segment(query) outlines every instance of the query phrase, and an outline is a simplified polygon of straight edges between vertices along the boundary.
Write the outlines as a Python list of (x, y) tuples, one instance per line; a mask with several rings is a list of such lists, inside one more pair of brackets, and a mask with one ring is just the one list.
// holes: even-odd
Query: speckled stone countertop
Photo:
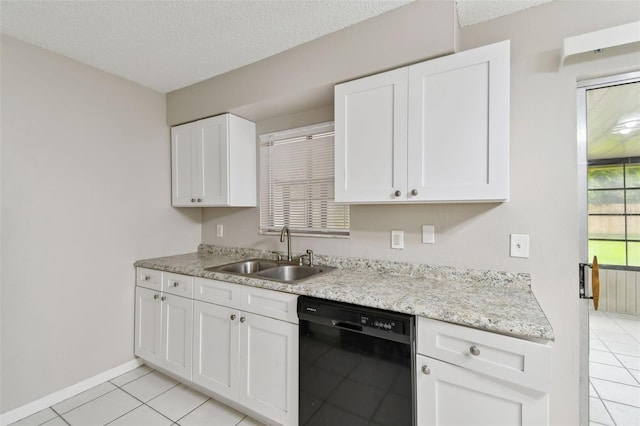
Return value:
[(236, 283), (301, 295), (305, 295), (416, 315), (531, 340), (544, 341), (554, 341), (553, 330), (531, 290), (529, 274), (477, 270), (362, 259), (344, 258), (316, 255), (315, 264), (337, 266), (335, 270), (295, 284), (291, 284), (217, 272), (209, 272), (204, 269), (250, 258), (274, 259), (273, 252), (202, 245), (193, 253), (136, 261), (135, 266)]

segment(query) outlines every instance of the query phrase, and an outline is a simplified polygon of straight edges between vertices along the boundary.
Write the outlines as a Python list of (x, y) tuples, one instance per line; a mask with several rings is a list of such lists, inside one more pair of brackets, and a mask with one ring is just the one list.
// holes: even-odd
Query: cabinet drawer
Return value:
[(179, 274), (165, 272), (163, 276), (163, 292), (180, 296), (188, 298), (193, 298), (193, 277)]
[(144, 268), (140, 268), (136, 268), (136, 285), (154, 290), (161, 291), (162, 287), (162, 271)]
[(242, 309), (241, 304), (242, 300), (241, 291), (244, 286), (215, 280), (196, 277), (194, 280), (194, 299), (217, 304), (238, 309)]
[(486, 375), (544, 392), (548, 392), (551, 378), (551, 346), (511, 337), (419, 317), (417, 323), (417, 353), (476, 371)]
[(298, 324), (297, 307), (297, 295), (259, 288), (249, 287), (243, 287), (243, 304), (242, 309), (250, 312), (286, 321), (291, 323)]

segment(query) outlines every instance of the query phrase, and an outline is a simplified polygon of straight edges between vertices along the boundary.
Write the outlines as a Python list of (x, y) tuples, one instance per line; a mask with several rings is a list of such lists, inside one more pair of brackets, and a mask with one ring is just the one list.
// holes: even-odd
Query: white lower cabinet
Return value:
[(194, 301), (194, 355), (193, 382), (198, 384), (267, 418), (284, 425), (297, 425), (298, 385), (298, 325), (287, 322), (206, 302)]
[(137, 286), (135, 292), (136, 301), (135, 312), (135, 354), (140, 357), (158, 364), (160, 360), (162, 325), (160, 297), (160, 291), (155, 291)]
[(135, 343), (135, 354), (152, 364), (204, 389), (239, 408), (244, 407), (257, 418), (268, 424), (298, 425), (298, 322), (296, 308), (296, 295), (202, 278), (138, 268), (136, 281), (149, 287), (136, 286)]
[[(432, 425), (485, 426), (544, 425), (548, 424), (548, 398), (546, 394), (492, 378), (473, 371), (424, 356), (417, 355), (417, 425), (422, 426)], [(428, 374), (422, 372), (423, 367)]]
[(240, 313), (240, 319), (245, 318), (245, 322), (240, 324), (240, 339), (239, 400), (242, 404), (255, 411), (277, 421), (282, 424), (294, 425), (298, 422), (298, 326), (287, 322), (248, 313)]
[(136, 287), (135, 342), (135, 354), (187, 380), (191, 380), (192, 345), (193, 331), (193, 300), (145, 288)]
[(232, 400), (237, 400), (238, 396), (237, 382), (238, 372), (239, 323), (237, 310), (214, 304), (198, 301), (194, 301), (194, 341), (193, 364), (193, 381), (202, 386)]
[(533, 342), (419, 317), (417, 323), (416, 390), (417, 426), (463, 425), (476, 426), (512, 426), (516, 425), (531, 426), (548, 425), (548, 396), (551, 374), (551, 345)]

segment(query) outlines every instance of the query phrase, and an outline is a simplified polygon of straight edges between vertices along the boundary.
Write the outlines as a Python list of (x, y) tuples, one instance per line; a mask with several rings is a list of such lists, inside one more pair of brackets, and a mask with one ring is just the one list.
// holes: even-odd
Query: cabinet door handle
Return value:
[(480, 351), (478, 347), (474, 345), (470, 347), (469, 352), (474, 356), (478, 356), (480, 353)]
[(201, 198), (197, 198), (197, 202), (202, 202), (202, 199)]
[(394, 194), (396, 196), (394, 197), (399, 197), (401, 196), (401, 192), (400, 190), (396, 190)]
[(235, 320), (237, 317), (237, 315), (233, 314), (231, 314), (230, 317), (231, 320)]
[(418, 191), (415, 189), (414, 188), (411, 192), (411, 195), (416, 196), (418, 195)]
[(430, 368), (426, 365), (423, 365), (421, 368), (422, 373), (426, 375), (429, 375), (431, 371), (430, 372)]
[(159, 296), (160, 295), (156, 294), (153, 296), (154, 300), (157, 300)]
[(173, 286), (176, 287), (177, 287), (181, 284), (180, 283), (176, 281), (177, 282), (173, 282)]
[(246, 320), (246, 318), (245, 317), (241, 317), (240, 320), (240, 322), (244, 323)]
[(166, 300), (166, 296), (162, 296), (161, 299), (161, 301), (165, 301)]

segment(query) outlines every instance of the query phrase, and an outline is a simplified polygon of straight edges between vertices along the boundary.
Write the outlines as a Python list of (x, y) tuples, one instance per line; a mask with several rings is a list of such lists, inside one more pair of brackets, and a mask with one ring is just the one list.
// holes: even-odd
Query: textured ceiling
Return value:
[(460, 26), (463, 27), (479, 23), (510, 14), (532, 7), (551, 2), (552, 0), (456, 0), (458, 18)]
[[(243, 66), (404, 5), (413, 0), (318, 0), (296, 1), (291, 0), (163, 1), (28, 1), (0, 0), (0, 29), (2, 33), (42, 47), (162, 92), (172, 91)], [(456, 0), (461, 26), (470, 25), (550, 1), (546, 0)]]
[(640, 157), (640, 82), (624, 84), (589, 90), (587, 92), (587, 143), (589, 160), (636, 157)]

